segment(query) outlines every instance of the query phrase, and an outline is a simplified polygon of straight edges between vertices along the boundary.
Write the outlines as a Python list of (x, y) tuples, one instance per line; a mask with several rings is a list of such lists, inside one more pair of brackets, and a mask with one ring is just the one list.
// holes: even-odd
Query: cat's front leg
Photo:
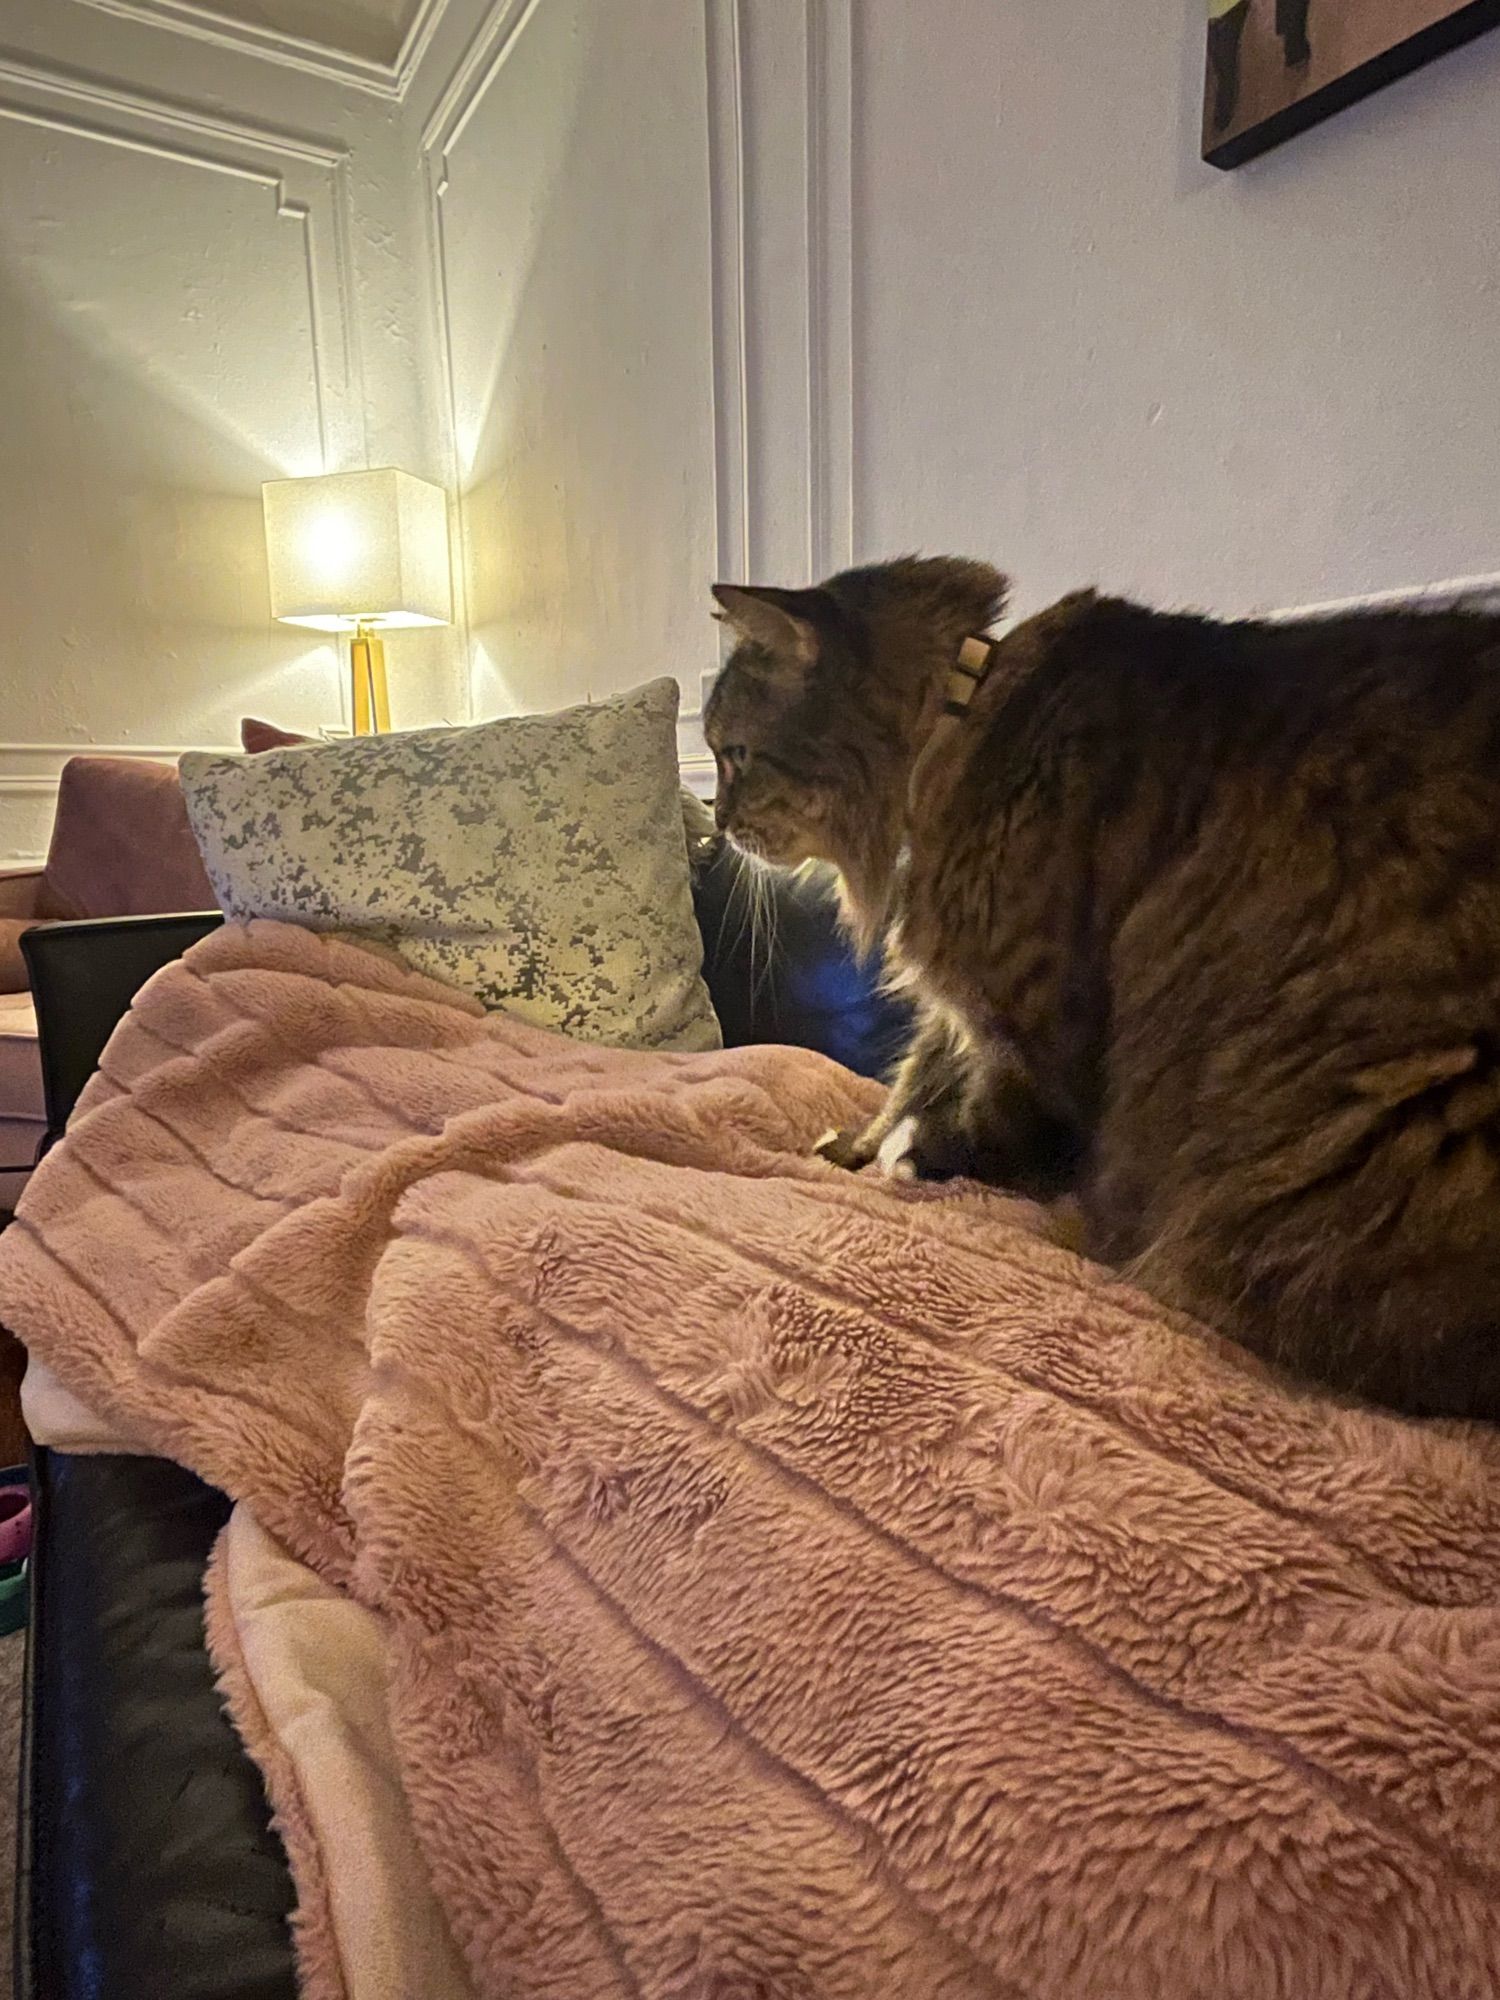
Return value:
[(896, 1077), (883, 1110), (867, 1127), (827, 1136), (816, 1148), (823, 1157), (855, 1170), (876, 1161), (890, 1178), (946, 1179), (965, 1176), (1046, 1201), (1075, 1186), (1086, 1148), (1078, 1128), (1046, 1107), (1018, 1051), (1000, 1036), (978, 1046), (961, 1038), (939, 1017), (925, 1023)]
[(877, 1136), (880, 1122), (879, 1118), (866, 1125), (830, 1129), (815, 1144), (814, 1153), (832, 1164), (850, 1171), (858, 1171), (872, 1162), (876, 1157), (880, 1142)]
[(969, 1086), (968, 1067), (949, 1023), (934, 1015), (925, 1019), (892, 1082), (885, 1106), (867, 1125), (824, 1135), (814, 1150), (833, 1164), (856, 1171), (878, 1160), (886, 1174), (899, 1178), (944, 1170), (960, 1141)]

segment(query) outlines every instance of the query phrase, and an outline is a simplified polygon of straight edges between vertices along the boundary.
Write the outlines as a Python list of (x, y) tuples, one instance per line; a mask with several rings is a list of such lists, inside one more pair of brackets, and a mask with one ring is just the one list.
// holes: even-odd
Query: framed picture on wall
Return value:
[(1208, 0), (1208, 43), (1203, 135), (1203, 158), (1222, 169), (1237, 166), (1436, 56), (1500, 23), (1500, 0), (1286, 0)]

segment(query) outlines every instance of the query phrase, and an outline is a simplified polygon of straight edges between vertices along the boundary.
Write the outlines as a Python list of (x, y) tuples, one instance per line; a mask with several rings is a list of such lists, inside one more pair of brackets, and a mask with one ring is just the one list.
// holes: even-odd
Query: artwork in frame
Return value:
[(1208, 0), (1208, 42), (1203, 134), (1203, 158), (1222, 168), (1236, 167), (1428, 60), (1500, 23), (1500, 0), (1294, 0)]

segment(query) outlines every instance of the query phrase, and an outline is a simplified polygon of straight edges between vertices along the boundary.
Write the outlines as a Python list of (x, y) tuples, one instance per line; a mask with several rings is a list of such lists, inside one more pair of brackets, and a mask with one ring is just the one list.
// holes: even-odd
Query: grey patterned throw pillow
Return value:
[(685, 1050), (717, 1048), (721, 1035), (701, 973), (702, 945), (693, 910), (677, 765), (677, 683), (663, 678), (612, 700), (548, 715), (278, 749), (243, 757), (190, 752), (179, 764), (190, 818), (222, 908), (230, 915), (278, 918), (392, 947), (412, 966), (472, 994), (485, 1004), (593, 1042)]

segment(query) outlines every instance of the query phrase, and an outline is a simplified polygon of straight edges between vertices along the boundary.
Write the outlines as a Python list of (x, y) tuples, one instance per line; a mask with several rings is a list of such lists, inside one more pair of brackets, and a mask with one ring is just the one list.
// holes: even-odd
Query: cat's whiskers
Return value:
[(721, 923), (721, 936), (731, 908), (738, 902), (739, 920), (731, 950), (737, 951), (748, 933), (752, 1004), (774, 986), (779, 922), (779, 900), (774, 894), (772, 877), (777, 868), (765, 856), (760, 840), (753, 832), (737, 830), (730, 836), (742, 860)]
[(719, 942), (722, 949), (725, 928), (733, 911), (738, 909), (738, 922), (729, 951), (731, 956), (737, 952), (744, 941), (749, 926), (752, 942), (751, 953), (753, 962), (753, 894), (750, 884), (752, 864), (748, 853), (735, 838), (733, 844), (742, 857), (742, 865), (737, 871), (720, 920)]
[(752, 1004), (764, 989), (774, 990), (779, 905), (772, 888), (772, 866), (758, 855), (750, 856), (747, 871), (750, 882), (752, 918), (750, 962)]

